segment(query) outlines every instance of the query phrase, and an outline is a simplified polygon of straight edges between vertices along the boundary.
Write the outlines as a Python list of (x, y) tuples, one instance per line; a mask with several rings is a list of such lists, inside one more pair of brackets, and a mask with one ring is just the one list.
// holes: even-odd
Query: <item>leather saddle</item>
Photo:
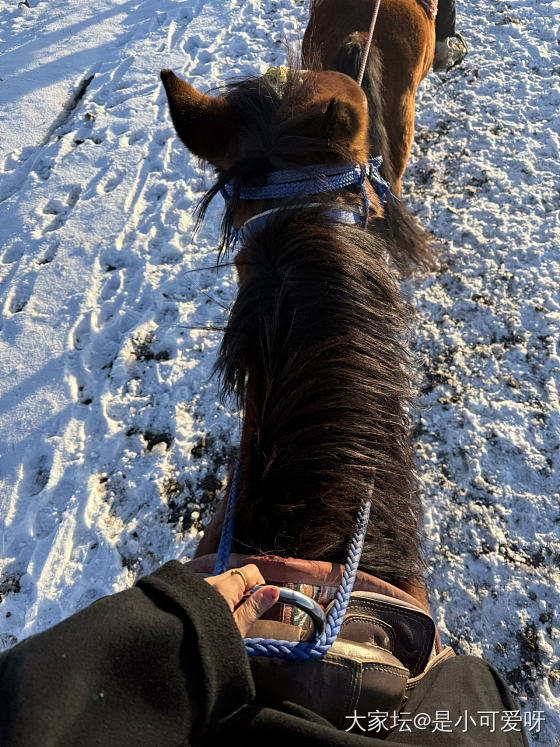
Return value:
[[(364, 733), (356, 723), (350, 730), (354, 714), (366, 715), (373, 710), (388, 714), (387, 724), (400, 712), (411, 692), (431, 668), (454, 654), (451, 648), (442, 649), (434, 621), (415, 599), (396, 587), (368, 574), (359, 571), (337, 640), (322, 659), (300, 661), (254, 656), (250, 660), (257, 691), (257, 700), (264, 705), (280, 707), (283, 701), (289, 701), (307, 708), (325, 718), (337, 728)], [(269, 584), (307, 587), (321, 598), (322, 590), (332, 590), (332, 597), (342, 578), (342, 568), (336, 564), (287, 558), (231, 555), (230, 566), (234, 568), (249, 563), (256, 563)], [(276, 605), (268, 616), (275, 619), (258, 619), (250, 629), (247, 637), (292, 641), (307, 640), (313, 632), (309, 618), (284, 613), (281, 605)], [(215, 555), (200, 557), (188, 564), (194, 572), (212, 572)], [(381, 729), (371, 736), (381, 736), (387, 732)], [(332, 601), (324, 605), (327, 616)]]
[[(251, 657), (251, 666), (257, 689), (257, 699), (264, 704), (279, 707), (283, 701), (289, 700), (318, 713), (339, 729), (350, 729), (354, 714), (366, 715), (373, 710), (383, 712), (396, 717), (413, 689), (430, 668), (453, 654), (450, 648), (437, 653), (435, 643), (436, 625), (426, 612), (406, 602), (374, 592), (353, 592), (337, 640), (322, 659), (302, 662), (264, 657)], [(273, 620), (260, 619), (254, 624), (248, 634), (249, 638), (271, 638), (296, 641), (309, 638), (309, 630)], [(387, 732), (381, 729), (376, 736)]]

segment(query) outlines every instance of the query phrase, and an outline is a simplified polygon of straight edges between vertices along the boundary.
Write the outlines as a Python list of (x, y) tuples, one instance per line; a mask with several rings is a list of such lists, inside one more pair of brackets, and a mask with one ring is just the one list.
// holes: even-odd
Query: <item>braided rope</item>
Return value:
[[(362, 84), (365, 70), (371, 46), (378, 13), (380, 5), (380, 0), (376, 0), (367, 40), (364, 49), (359, 73), (356, 82), (360, 87)], [(319, 4), (320, 0), (310, 0), (309, 9), (309, 14), (310, 20), (316, 9)], [(424, 6), (430, 16), (430, 12), (426, 7), (426, 3), (431, 5), (434, 0), (419, 0), (420, 4)], [(432, 8), (432, 19), (435, 18), (435, 14)]]
[(223, 527), (213, 573), (213, 575), (218, 575), (225, 572), (228, 567), (228, 563), (232, 544), (235, 506), (237, 499), (240, 468), (238, 460), (234, 466), (234, 471), (226, 508)]
[(304, 642), (293, 642), (270, 639), (245, 639), (244, 643), (249, 656), (259, 656), (303, 660), (316, 659), (324, 656), (336, 640), (348, 605), (358, 569), (368, 524), (371, 503), (368, 499), (361, 505), (355, 532), (344, 569), (343, 578), (328, 616), (324, 633), (312, 640)]
[(341, 175), (354, 168), (360, 168), (352, 165), (348, 166), (333, 164), (327, 165), (312, 164), (305, 166), (301, 166), (296, 169), (285, 169), (267, 173), (267, 182), (275, 184), (285, 184), (293, 181), (304, 180), (313, 177), (323, 178), (329, 176)]
[[(367, 530), (371, 505), (371, 499), (363, 502), (358, 515), (356, 527), (344, 568), (343, 577), (327, 619), (324, 632), (311, 641), (301, 642), (293, 642), (271, 639), (245, 639), (244, 644), (249, 655), (304, 660), (319, 658), (325, 655), (337, 638), (351, 595), (358, 569)], [(240, 463), (236, 462), (228, 499), (218, 551), (214, 568), (213, 575), (221, 574), (227, 570), (232, 541), (235, 509), (238, 493)]]
[[(337, 638), (349, 601), (357, 573), (367, 530), (371, 504), (371, 500), (367, 499), (362, 505), (359, 512), (355, 531), (344, 568), (343, 577), (327, 619), (324, 632), (313, 640), (304, 642), (293, 642), (271, 639), (244, 639), (245, 647), (249, 655), (304, 660), (319, 658), (325, 655)], [(236, 462), (224, 518), (224, 522), (214, 569), (213, 575), (221, 574), (227, 570), (232, 541), (235, 509), (238, 493), (240, 463)]]
[[(358, 183), (362, 188), (367, 212), (370, 208), (365, 186), (366, 177), (370, 179), (375, 185), (378, 196), (383, 203), (387, 194), (390, 193), (390, 184), (380, 176), (379, 169), (383, 159), (379, 156), (362, 165), (353, 165), (344, 167), (327, 165), (302, 167), (296, 170), (286, 170), (271, 172), (266, 175), (266, 184), (258, 187), (241, 187), (237, 193), (238, 198), (248, 200), (275, 199), (291, 197), (301, 194), (310, 195), (344, 188)], [(230, 183), (225, 183), (220, 191), (227, 202), (236, 192), (235, 187)]]
[(364, 50), (360, 69), (357, 80), (358, 85), (362, 86), (363, 79), (370, 50), (380, 5), (380, 0), (376, 0), (367, 40)]

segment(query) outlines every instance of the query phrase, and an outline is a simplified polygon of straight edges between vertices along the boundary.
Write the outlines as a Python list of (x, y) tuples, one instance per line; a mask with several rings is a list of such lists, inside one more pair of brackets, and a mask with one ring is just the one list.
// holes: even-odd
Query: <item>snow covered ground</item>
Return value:
[[(199, 236), (192, 238), (192, 211), (210, 179), (174, 137), (158, 72), (167, 66), (206, 90), (228, 79), (262, 72), (286, 59), (282, 42), (300, 40), (308, 16), (304, 0), (106, 0), (93, 4), (80, 0), (0, 1), (0, 648), (49, 626), (102, 595), (122, 589), (169, 558), (191, 556), (225, 478), (227, 461), (239, 435), (239, 413), (219, 402), (211, 368), (236, 283), (230, 266), (215, 269), (219, 205), (217, 200)], [(530, 734), (534, 744), (560, 745), (560, 351), (560, 121), (559, 0), (459, 3), (458, 26), (472, 48), (464, 63), (447, 74), (431, 74), (418, 91), (416, 140), (403, 188), (413, 208), (443, 243), (443, 271), (405, 286), (419, 312), (416, 339), (423, 409), (416, 416), (418, 461), (424, 480), (433, 609), (445, 638), (458, 652), (482, 654), (497, 667), (517, 693), (522, 711), (544, 711), (540, 732)]]

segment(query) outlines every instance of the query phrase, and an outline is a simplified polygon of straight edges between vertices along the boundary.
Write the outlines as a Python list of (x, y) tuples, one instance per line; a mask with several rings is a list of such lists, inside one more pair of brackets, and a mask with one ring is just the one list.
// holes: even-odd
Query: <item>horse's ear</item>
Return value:
[(330, 100), (324, 115), (323, 124), (323, 135), (327, 140), (348, 146), (352, 144), (355, 138), (360, 135), (364, 126), (363, 119), (352, 105), (335, 97)]
[(171, 70), (163, 69), (160, 74), (167, 96), (171, 117), (178, 136), (189, 150), (195, 155), (219, 168), (225, 168), (233, 148), (234, 128), (233, 116), (230, 107), (223, 97), (213, 97), (199, 93), (192, 85), (178, 78)]

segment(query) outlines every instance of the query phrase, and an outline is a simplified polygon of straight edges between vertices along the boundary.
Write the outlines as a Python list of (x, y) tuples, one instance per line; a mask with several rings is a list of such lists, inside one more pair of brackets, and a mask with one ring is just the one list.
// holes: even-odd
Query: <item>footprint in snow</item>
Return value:
[(186, 53), (193, 52), (199, 49), (208, 47), (210, 41), (205, 41), (199, 35), (194, 35), (185, 40), (182, 45), (182, 51)]
[(67, 199), (67, 204), (69, 208), (74, 207), (79, 199), (81, 193), (81, 189), (80, 185), (75, 184), (70, 186), (69, 191)]
[(9, 314), (16, 314), (22, 311), (26, 306), (32, 293), (33, 285), (31, 277), (27, 277), (16, 284), (9, 294), (7, 304), (7, 310)]
[(38, 540), (51, 536), (56, 529), (59, 523), (59, 516), (55, 507), (49, 502), (40, 508), (33, 520), (33, 534), (35, 539)]
[(146, 139), (146, 134), (144, 131), (138, 130), (132, 132), (125, 136), (125, 145), (134, 145), (138, 143), (144, 142)]
[(50, 199), (44, 206), (42, 210), (43, 215), (54, 216), (54, 220), (45, 228), (45, 232), (49, 232), (57, 230), (65, 223), (71, 210), (77, 203), (81, 194), (81, 187), (75, 184), (69, 185), (65, 203), (62, 200), (55, 198)]
[(40, 159), (37, 164), (34, 170), (37, 175), (41, 180), (45, 181), (49, 179), (53, 166), (53, 164), (43, 159)]
[(90, 315), (86, 314), (76, 325), (71, 334), (73, 347), (77, 350), (82, 350), (88, 343), (91, 332), (91, 324)]
[(111, 192), (118, 187), (118, 185), (122, 182), (124, 175), (125, 171), (115, 171), (107, 176), (107, 177), (98, 187), (98, 194)]
[(40, 265), (47, 264), (53, 261), (57, 253), (60, 244), (58, 240), (55, 240), (49, 245), (41, 257), (36, 261)]
[(20, 239), (15, 239), (6, 249), (3, 254), (0, 254), (0, 262), (4, 264), (9, 264), (19, 260), (23, 256), (24, 252), (24, 246)]
[(112, 272), (109, 278), (105, 282), (102, 289), (101, 294), (101, 298), (105, 301), (112, 299), (121, 286), (121, 278), (118, 272)]
[(39, 494), (45, 488), (49, 481), (52, 464), (52, 454), (45, 451), (40, 452), (29, 457), (23, 464), (23, 476), (19, 488), (20, 495), (34, 496)]

